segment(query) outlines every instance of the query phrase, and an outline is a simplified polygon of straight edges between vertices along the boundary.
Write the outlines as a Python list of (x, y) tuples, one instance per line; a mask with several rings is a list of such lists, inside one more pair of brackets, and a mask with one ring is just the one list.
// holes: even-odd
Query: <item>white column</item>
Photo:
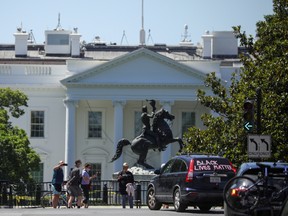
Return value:
[[(113, 101), (114, 111), (114, 151), (116, 151), (117, 145), (119, 141), (119, 140), (123, 138), (123, 107), (125, 106), (126, 102), (127, 101), (120, 100), (116, 100), (118, 101)], [(114, 172), (121, 171), (122, 169), (123, 159), (122, 155), (120, 158), (115, 161), (114, 162)]]
[(76, 153), (75, 149), (76, 141), (75, 143), (76, 125), (76, 107), (78, 102), (74, 100), (67, 99), (63, 101), (66, 107), (66, 115), (65, 134), (65, 162), (69, 164), (68, 165), (65, 170), (64, 177), (66, 180), (68, 176), (70, 171), (74, 166), (75, 159)]
[[(165, 163), (171, 158), (172, 154), (172, 149), (171, 144), (168, 144), (166, 150), (162, 152), (161, 153), (161, 164)], [(166, 101), (162, 100), (164, 101), (160, 101), (160, 105), (162, 105), (162, 108), (166, 110), (170, 113), (171, 113), (171, 107), (174, 103), (174, 101)], [(172, 128), (171, 129), (172, 131)]]

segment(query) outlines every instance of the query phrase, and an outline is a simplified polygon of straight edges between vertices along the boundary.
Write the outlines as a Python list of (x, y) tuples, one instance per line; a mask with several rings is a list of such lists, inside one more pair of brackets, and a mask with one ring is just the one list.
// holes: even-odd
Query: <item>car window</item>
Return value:
[(188, 170), (186, 163), (183, 161), (181, 161), (180, 171), (183, 172), (189, 171)]
[(187, 168), (185, 162), (179, 159), (176, 159), (171, 168), (171, 173), (176, 172), (178, 172), (187, 171)]
[[(268, 170), (268, 174), (269, 176), (273, 176), (278, 177), (276, 176), (282, 177), (280, 176), (284, 177), (285, 176), (284, 169), (282, 168), (271, 168), (269, 169)], [(255, 168), (257, 169), (249, 169), (244, 172), (243, 175), (253, 175), (258, 176), (259, 173), (263, 171), (259, 168)]]
[(171, 168), (173, 164), (174, 160), (169, 160), (171, 161), (168, 161), (162, 169), (161, 172), (161, 174), (170, 173)]

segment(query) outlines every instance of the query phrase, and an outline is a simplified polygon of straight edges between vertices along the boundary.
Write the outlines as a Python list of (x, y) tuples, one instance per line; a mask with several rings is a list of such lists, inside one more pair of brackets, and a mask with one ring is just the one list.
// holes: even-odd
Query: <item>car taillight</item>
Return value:
[(231, 189), (230, 194), (231, 196), (236, 197), (240, 197), (248, 190), (245, 188), (233, 188), (235, 189)]
[(187, 173), (185, 181), (188, 182), (192, 182), (193, 178), (194, 168), (194, 160), (191, 160), (189, 166), (188, 173)]
[(230, 161), (229, 161), (231, 167), (234, 173), (235, 175), (237, 170), (233, 165)]
[(236, 189), (232, 189), (230, 194), (232, 195), (230, 196), (238, 196), (238, 190)]

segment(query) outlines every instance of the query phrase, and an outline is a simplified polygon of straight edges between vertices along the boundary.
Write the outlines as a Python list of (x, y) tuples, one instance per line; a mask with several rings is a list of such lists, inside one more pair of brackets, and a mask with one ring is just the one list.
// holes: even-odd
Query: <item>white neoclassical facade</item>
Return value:
[[(109, 163), (115, 152), (118, 141), (122, 138), (133, 140), (141, 131), (142, 124), (140, 118), (142, 106), (146, 105), (151, 113), (151, 108), (145, 99), (155, 99), (157, 109), (163, 108), (175, 115), (175, 119), (170, 126), (175, 137), (181, 137), (187, 128), (193, 125), (203, 128), (200, 117), (204, 112), (211, 112), (197, 101), (197, 89), (205, 89), (204, 80), (207, 74), (211, 72), (216, 72), (217, 76), (225, 81), (230, 76), (232, 72), (239, 69), (239, 62), (235, 57), (235, 41), (231, 39), (231, 32), (217, 32), (213, 38), (213, 33), (203, 36), (204, 44), (200, 47), (188, 45), (174, 46), (133, 46), (135, 47), (101, 45), (87, 46), (81, 52), (80, 47), (80, 35), (74, 32), (64, 31), (55, 33), (54, 31), (46, 31), (46, 46), (27, 44), (27, 32), (15, 32), (15, 45), (0, 45), (0, 88), (8, 87), (21, 90), (29, 97), (28, 106), (25, 110), (25, 115), (18, 119), (10, 119), (14, 124), (24, 129), (29, 137), (31, 145), (41, 157), (41, 170), (38, 174), (41, 181), (51, 181), (53, 166), (61, 160), (65, 160), (68, 164), (66, 175), (73, 166), (76, 159), (81, 159), (83, 163), (89, 162), (93, 164), (94, 171), (101, 172), (101, 179), (111, 179), (113, 173), (121, 169), (123, 162), (128, 162), (131, 166), (136, 163), (138, 156), (133, 153), (129, 146), (124, 147), (122, 156), (115, 162)], [(178, 143), (171, 143), (164, 152), (154, 151), (149, 151), (146, 162), (155, 167), (159, 167), (163, 163), (176, 154), (179, 149)], [(234, 43), (223, 44), (225, 39)], [(60, 33), (60, 46), (56, 40)], [(223, 45), (224, 53), (219, 47), (219, 43)]]

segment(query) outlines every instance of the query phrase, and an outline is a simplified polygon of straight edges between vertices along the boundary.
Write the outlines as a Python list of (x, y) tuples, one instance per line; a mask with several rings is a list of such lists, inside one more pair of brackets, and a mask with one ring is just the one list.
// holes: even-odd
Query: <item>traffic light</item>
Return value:
[(247, 100), (249, 99), (245, 100), (244, 105), (244, 112), (243, 116), (244, 120), (244, 129), (248, 132), (252, 132), (254, 124), (254, 100)]

